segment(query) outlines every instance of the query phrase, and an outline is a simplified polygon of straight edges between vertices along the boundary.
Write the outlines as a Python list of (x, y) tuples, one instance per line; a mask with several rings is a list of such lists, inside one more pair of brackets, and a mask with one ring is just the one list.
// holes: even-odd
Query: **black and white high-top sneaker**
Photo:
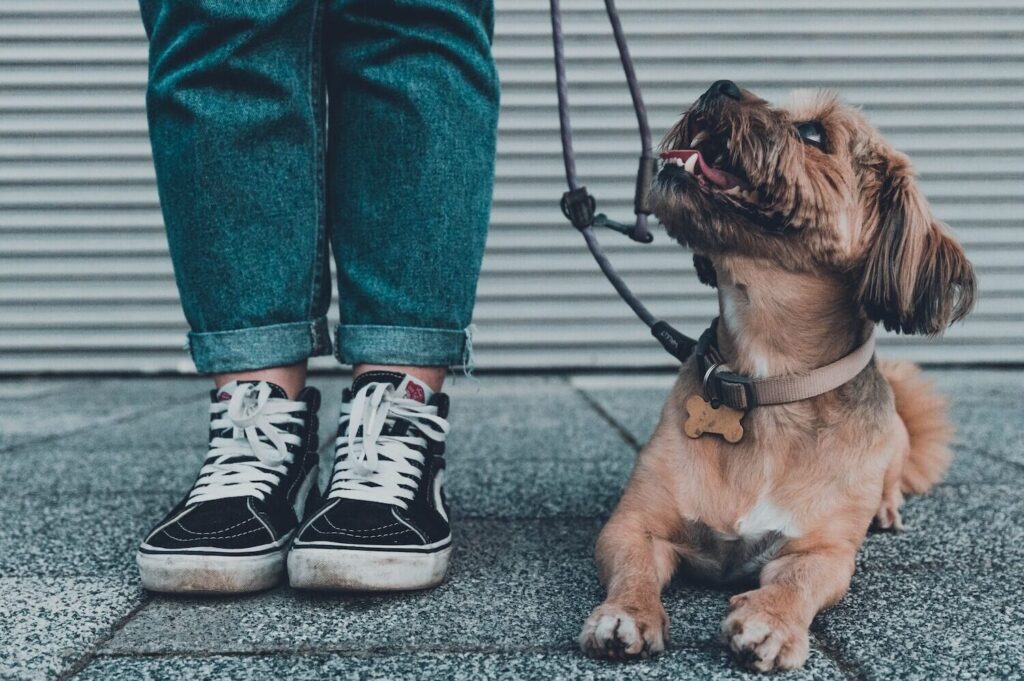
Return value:
[(317, 411), (321, 402), (318, 390), (307, 387), (293, 402), (280, 387), (266, 382), (236, 381), (211, 392), (209, 451), (192, 489), (144, 539), (136, 556), (143, 586), (149, 590), (166, 592), (234, 593), (255, 591), (273, 587), (283, 576), (287, 551), (305, 511), (319, 508)]
[(333, 474), (324, 505), (305, 520), (288, 557), (289, 582), (295, 588), (382, 591), (422, 589), (438, 585), (444, 578), (452, 549), (444, 484), (444, 443), (448, 430), (448, 397), (442, 393), (434, 393), (416, 378), (399, 373), (379, 371), (362, 374), (344, 394)]

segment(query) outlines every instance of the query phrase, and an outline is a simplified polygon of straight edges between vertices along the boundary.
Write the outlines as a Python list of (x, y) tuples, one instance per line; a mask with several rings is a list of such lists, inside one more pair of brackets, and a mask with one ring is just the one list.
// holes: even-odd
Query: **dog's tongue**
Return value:
[(720, 188), (726, 190), (739, 186), (744, 187), (745, 183), (739, 178), (725, 171), (713, 167), (705, 161), (700, 151), (687, 149), (681, 149), (662, 152), (660, 156), (662, 160), (679, 159), (686, 164), (692, 157), (696, 156), (696, 163), (690, 172), (696, 175), (701, 175)]

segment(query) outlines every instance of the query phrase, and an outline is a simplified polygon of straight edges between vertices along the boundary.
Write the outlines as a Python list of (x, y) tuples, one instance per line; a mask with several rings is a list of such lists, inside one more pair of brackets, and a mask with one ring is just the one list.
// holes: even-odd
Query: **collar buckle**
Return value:
[(748, 411), (757, 405), (752, 378), (730, 371), (727, 365), (721, 362), (711, 364), (705, 373), (702, 382), (702, 386), (705, 398), (716, 408), (723, 404), (737, 410)]

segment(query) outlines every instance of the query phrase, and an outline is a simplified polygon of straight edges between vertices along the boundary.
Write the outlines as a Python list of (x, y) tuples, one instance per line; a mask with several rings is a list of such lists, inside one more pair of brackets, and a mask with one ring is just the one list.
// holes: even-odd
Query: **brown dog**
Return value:
[[(645, 656), (663, 650), (669, 624), (659, 594), (678, 567), (718, 581), (758, 578), (760, 587), (732, 597), (721, 635), (742, 663), (759, 672), (800, 667), (809, 653), (809, 626), (816, 613), (839, 600), (849, 588), (856, 553), (873, 519), (883, 528), (899, 528), (903, 493), (922, 493), (941, 478), (948, 464), (951, 432), (942, 401), (912, 364), (870, 362), (850, 382), (816, 397), (778, 405), (756, 407), (742, 416), (744, 435), (735, 445), (712, 433), (692, 439), (684, 433), (688, 398), (703, 391), (693, 357), (682, 368), (651, 441), (641, 450), (625, 493), (598, 540), (596, 559), (608, 596), (584, 624), (579, 643), (588, 654), (607, 657)], [(908, 158), (890, 147), (860, 113), (826, 92), (797, 92), (786, 106), (775, 107), (728, 81), (718, 81), (692, 106), (663, 142), (666, 150), (691, 149), (701, 153), (677, 152), (661, 172), (654, 190), (656, 213), (671, 234), (698, 254), (700, 270), (718, 286), (721, 316), (717, 344), (733, 371), (753, 377), (801, 374), (844, 357), (869, 338), (877, 321), (900, 333), (937, 334), (970, 311), (975, 287), (973, 269), (959, 245), (933, 216), (917, 188)]]

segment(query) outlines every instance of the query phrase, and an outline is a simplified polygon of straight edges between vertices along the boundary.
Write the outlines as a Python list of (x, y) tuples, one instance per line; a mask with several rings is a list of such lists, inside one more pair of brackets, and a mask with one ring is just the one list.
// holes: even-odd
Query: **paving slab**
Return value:
[(89, 651), (96, 641), (109, 633), (112, 627), (132, 611), (142, 599), (141, 589), (135, 584), (121, 579), (78, 577), (64, 578), (33, 577), (29, 578), (0, 578), (0, 665), (0, 679), (49, 679), (58, 676)]
[[(371, 596), (308, 594), (282, 587), (263, 594), (208, 600), (155, 596), (104, 645), (81, 678), (424, 678), (744, 678), (714, 639), (731, 590), (674, 582), (663, 599), (672, 621), (671, 650), (659, 660), (623, 666), (585, 659), (574, 648), (579, 626), (602, 595), (592, 558), (593, 542), (629, 474), (635, 453), (623, 435), (644, 442), (653, 428), (673, 376), (636, 374), (628, 377), (488, 376), (478, 380), (458, 378), (449, 386), (453, 405), (449, 460), (457, 545), (450, 581), (430, 593)], [(107, 636), (111, 627), (142, 602), (133, 559), (137, 541), (190, 484), (206, 447), (206, 380), (73, 380), (0, 383), (0, 484), (12, 492), (0, 499), (0, 611), (16, 613), (0, 623), (0, 678), (54, 678)], [(838, 606), (816, 619), (813, 629), (817, 642), (807, 671), (781, 678), (1023, 678), (1020, 565), (1024, 565), (1024, 372), (957, 370), (932, 373), (953, 401), (958, 457), (945, 483), (929, 495), (909, 500), (904, 512), (909, 532), (871, 534), (862, 549), (851, 592)], [(347, 376), (314, 376), (325, 397), (321, 428), (323, 461), (329, 466), (340, 393)], [(57, 409), (56, 428), (40, 437), (32, 426), (44, 407)], [(107, 418), (94, 405), (107, 404)]]
[(455, 395), (452, 406), (452, 430), (448, 443), (451, 497), (458, 514), (476, 517), (528, 518), (567, 515), (595, 516), (607, 514), (613, 506), (633, 465), (634, 452), (615, 430), (591, 408), (589, 404), (563, 381), (554, 385), (536, 385), (523, 392), (489, 391), (474, 395)]
[[(57, 382), (41, 378), (35, 385), (27, 386), (20, 381), (0, 392), (0, 450), (6, 450), (35, 440), (50, 439), (63, 434), (86, 429), (92, 432), (100, 432), (105, 425), (125, 418), (148, 408), (166, 406), (181, 400), (191, 399), (203, 389), (193, 380), (165, 379), (89, 380), (81, 379)], [(19, 393), (19, 388), (26, 388), (23, 395)]]
[(3, 531), (0, 535), (0, 577), (55, 577), (119, 575), (134, 578), (135, 570), (134, 555), (141, 537), (177, 499), (182, 492), (175, 494), (88, 494), (54, 497), (50, 495), (7, 495), (0, 498), (0, 515), (3, 519)]
[[(104, 651), (124, 654), (185, 653), (200, 651), (214, 653), (291, 652), (295, 650), (349, 652), (403, 649), (412, 643), (426, 649), (465, 650), (494, 649), (573, 648), (582, 622), (603, 597), (592, 558), (593, 544), (601, 522), (594, 520), (492, 521), (474, 520), (456, 524), (456, 548), (448, 581), (431, 592), (385, 595), (338, 595), (301, 592), (282, 587), (264, 594), (215, 600), (158, 596), (113, 638)], [(681, 584), (670, 588), (664, 600), (672, 622), (672, 641), (677, 645), (713, 643), (730, 593)]]
[(1018, 471), (1024, 470), (1024, 388), (1012, 403), (1000, 403), (986, 400), (961, 397), (955, 398), (951, 412), (957, 429), (955, 448), (958, 453), (980, 453), (992, 458), (1012, 463)]
[[(672, 649), (655, 659), (623, 663), (592, 660), (574, 652), (562, 651), (540, 651), (443, 653), (417, 652), (400, 654), (336, 655), (211, 656), (207, 657), (167, 656), (148, 658), (98, 657), (75, 678), (82, 681), (145, 681), (172, 678), (207, 679), (251, 679), (284, 678), (300, 681), (320, 681), (324, 678), (354, 680), (417, 680), (434, 678), (458, 681), (478, 681), (482, 679), (547, 679), (553, 681), (600, 681), (626, 678), (660, 680), (699, 679), (709, 681), (765, 678), (738, 670), (722, 649), (701, 647)], [(836, 664), (817, 651), (813, 651), (805, 669), (778, 677), (794, 681), (834, 680), (848, 678)]]
[(851, 662), (869, 679), (884, 681), (899, 679), (930, 681), (937, 679), (1024, 679), (1024, 587), (1019, 565), (1010, 570), (982, 572), (967, 570), (920, 571), (910, 574), (894, 571), (876, 571), (859, 575), (846, 598), (814, 624), (813, 632), (832, 652)]
[(604, 376), (592, 377), (573, 377), (572, 384), (597, 404), (607, 416), (629, 433), (634, 440), (641, 445), (645, 444), (652, 434), (659, 420), (662, 407), (670, 392), (675, 375), (651, 375), (653, 376), (623, 377)]
[(104, 427), (90, 428), (88, 433), (72, 433), (49, 441), (26, 444), (0, 454), (0, 486), (15, 486), (27, 493), (58, 495), (142, 491), (173, 491), (181, 495), (192, 482), (205, 454), (208, 432), (206, 406), (196, 403), (162, 409), (155, 415), (149, 415), (144, 423), (134, 419)]
[[(183, 493), (193, 481), (207, 451), (209, 415), (206, 380), (193, 379), (195, 390), (168, 407), (155, 401), (160, 398), (158, 391), (152, 391), (153, 404), (137, 403), (140, 413), (134, 418), (56, 437), (42, 442), (30, 442), (6, 451), (0, 450), (0, 485), (15, 485), (26, 491), (58, 494), (127, 491)], [(324, 394), (319, 433), (324, 453), (332, 452), (341, 397), (339, 388), (336, 394)]]
[(908, 527), (904, 532), (871, 532), (861, 550), (858, 563), (863, 569), (878, 572), (889, 572), (920, 568), (962, 571), (1020, 570), (1024, 564), (1024, 492), (1018, 484), (1004, 485), (946, 485), (938, 487), (925, 496), (911, 498), (904, 509), (903, 517)]

